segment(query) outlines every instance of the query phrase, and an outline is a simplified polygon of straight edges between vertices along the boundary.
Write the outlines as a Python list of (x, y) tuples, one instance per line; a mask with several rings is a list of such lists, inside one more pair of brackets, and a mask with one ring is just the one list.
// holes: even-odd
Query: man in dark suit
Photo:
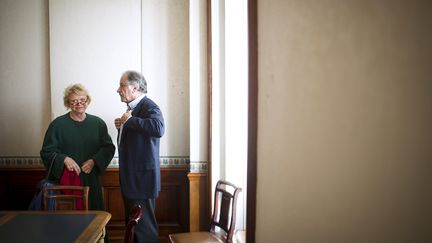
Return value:
[(160, 162), (159, 154), (160, 138), (164, 133), (164, 121), (162, 113), (158, 106), (146, 96), (147, 90), (147, 84), (145, 78), (139, 73), (135, 71), (126, 71), (121, 77), (118, 90), (117, 91), (120, 96), (122, 102), (127, 103), (128, 109), (121, 117), (115, 120), (115, 124), (119, 131), (118, 140), (118, 148), (120, 179), (120, 184), (125, 207), (126, 223), (129, 221), (129, 212), (134, 204), (140, 204), (142, 208), (142, 217), (135, 229), (135, 242), (158, 242), (158, 228), (155, 215), (155, 201), (161, 189), (160, 174)]

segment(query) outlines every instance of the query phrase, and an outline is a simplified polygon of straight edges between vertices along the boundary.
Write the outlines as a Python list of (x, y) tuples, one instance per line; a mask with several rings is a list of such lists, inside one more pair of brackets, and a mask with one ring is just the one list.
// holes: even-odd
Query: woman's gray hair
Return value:
[(147, 93), (147, 84), (146, 80), (143, 75), (136, 71), (127, 71), (123, 74), (127, 76), (128, 83), (131, 85), (136, 84), (138, 84), (139, 88), (139, 91), (145, 94)]

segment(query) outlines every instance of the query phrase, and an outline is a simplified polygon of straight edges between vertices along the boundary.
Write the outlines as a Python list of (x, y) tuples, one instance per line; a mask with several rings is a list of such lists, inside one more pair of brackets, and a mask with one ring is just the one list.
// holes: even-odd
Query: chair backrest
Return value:
[[(42, 210), (88, 210), (88, 200), (89, 186), (75, 186), (57, 185), (54, 186), (48, 186), (43, 189), (42, 204)], [(54, 205), (49, 205), (51, 203)]]
[[(211, 221), (211, 232), (222, 236), (222, 238), (225, 238), (225, 242), (231, 242), (234, 234), (236, 219), (237, 198), (242, 189), (227, 181), (219, 180), (216, 185), (215, 189), (214, 202), (214, 207), (212, 216)], [(217, 228), (222, 229), (224, 234), (221, 235), (217, 230)]]
[(126, 227), (124, 238), (124, 242), (127, 243), (133, 243), (134, 241), (134, 229), (135, 227), (138, 223), (141, 218), (142, 214), (142, 209), (140, 205), (139, 204), (135, 204), (131, 209), (129, 213), (129, 220)]

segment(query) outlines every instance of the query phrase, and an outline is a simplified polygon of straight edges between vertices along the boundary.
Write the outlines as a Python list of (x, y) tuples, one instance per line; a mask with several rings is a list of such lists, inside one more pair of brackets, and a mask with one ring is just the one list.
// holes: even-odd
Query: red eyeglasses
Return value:
[(77, 99), (71, 100), (69, 101), (71, 105), (75, 105), (73, 106), (79, 105), (83, 105), (87, 102), (87, 98), (80, 98), (82, 99)]

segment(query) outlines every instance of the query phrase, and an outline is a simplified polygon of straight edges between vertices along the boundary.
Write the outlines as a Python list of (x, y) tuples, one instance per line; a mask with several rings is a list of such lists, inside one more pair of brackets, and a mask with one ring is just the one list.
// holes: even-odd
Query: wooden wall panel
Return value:
[[(189, 184), (187, 176), (188, 170), (175, 168), (164, 168), (160, 170), (162, 183), (161, 188), (161, 192), (156, 202), (156, 217), (158, 222), (161, 241), (165, 241), (169, 233), (186, 232), (189, 230)], [(104, 194), (106, 210), (112, 214), (108, 227), (109, 239), (118, 240), (123, 238), (125, 221), (124, 220), (124, 212), (121, 191), (119, 185), (119, 180), (118, 169), (111, 168), (107, 170), (102, 178), (102, 182), (104, 187)]]
[(207, 193), (207, 173), (189, 173), (188, 175), (190, 187), (190, 197), (189, 201), (190, 205), (190, 214), (189, 218), (190, 222), (190, 231), (193, 232), (202, 231), (206, 231), (210, 229), (210, 212), (208, 209), (210, 204), (208, 203), (209, 197)]
[(161, 225), (173, 230), (172, 232), (184, 232), (189, 231), (189, 182), (187, 177), (188, 171), (182, 170), (162, 170), (161, 174), (162, 178), (165, 178), (160, 195), (159, 200), (157, 202), (156, 216), (161, 219)]
[[(188, 168), (161, 168), (162, 190), (159, 197), (156, 202), (156, 216), (159, 226), (159, 230), (160, 238), (162, 242), (166, 241), (168, 234), (173, 233), (189, 231), (189, 182), (187, 176), (188, 172)], [(43, 169), (6, 169), (2, 168), (0, 171), (0, 210), (26, 210), (32, 197), (34, 195), (36, 183), (46, 175)], [(109, 168), (102, 177), (103, 190), (106, 210), (113, 215), (107, 227), (108, 233), (113, 242), (121, 241), (123, 237), (125, 224), (123, 204), (119, 181), (118, 168)]]
[(34, 195), (36, 188), (37, 182), (45, 177), (45, 171), (42, 169), (34, 169), (30, 170), (26, 169), (0, 169), (0, 210), (26, 210), (30, 202)]

